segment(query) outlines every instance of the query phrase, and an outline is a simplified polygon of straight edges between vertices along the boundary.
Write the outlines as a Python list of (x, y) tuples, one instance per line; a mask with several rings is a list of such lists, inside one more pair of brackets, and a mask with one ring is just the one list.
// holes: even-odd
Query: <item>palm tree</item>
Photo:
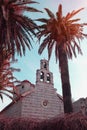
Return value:
[[(8, 51), (8, 55), (7, 52), (6, 52), (4, 48), (3, 53), (4, 57), (2, 61), (2, 57), (0, 57), (1, 64), (0, 69), (0, 97), (3, 102), (3, 95), (7, 96), (13, 100), (14, 100), (12, 95), (13, 95), (14, 92), (18, 97), (18, 94), (16, 90), (16, 85), (20, 83), (21, 82), (17, 80), (15, 76), (14, 78), (13, 72), (17, 71), (17, 72), (21, 70), (19, 69), (18, 69), (11, 67), (11, 63), (13, 63), (13, 62), (12, 60), (11, 62), (12, 56)], [(17, 60), (13, 61), (15, 62), (17, 62)]]
[(37, 2), (30, 0), (29, 1), (23, 0), (25, 1), (21, 0), (0, 0), (0, 48), (1, 50), (4, 46), (6, 49), (7, 50), (11, 50), (12, 52), (13, 58), (16, 52), (21, 56), (23, 55), (21, 54), (25, 54), (26, 46), (30, 51), (30, 49), (32, 46), (31, 41), (33, 40), (33, 36), (36, 36), (36, 30), (38, 30), (38, 26), (35, 23), (31, 18), (29, 18), (28, 12), (40, 12), (40, 11), (28, 5), (30, 5), (36, 3), (37, 3)]
[(55, 50), (55, 52), (56, 62), (59, 58), (59, 65), (61, 76), (62, 85), (62, 89), (64, 105), (64, 112), (67, 113), (73, 112), (71, 97), (71, 90), (69, 77), (68, 62), (67, 58), (72, 58), (73, 54), (74, 54), (75, 58), (77, 56), (76, 52), (78, 51), (78, 53), (82, 54), (82, 52), (79, 44), (81, 40), (85, 37), (87, 37), (87, 35), (83, 33), (83, 28), (85, 24), (81, 24), (77, 22), (81, 19), (72, 19), (73, 15), (74, 16), (84, 8), (82, 8), (76, 11), (71, 11), (73, 12), (69, 13), (65, 16), (62, 15), (62, 5), (60, 4), (57, 11), (56, 16), (47, 8), (45, 8), (45, 9), (47, 13), (50, 18), (49, 19), (45, 18), (37, 19), (37, 21), (44, 23), (39, 26), (40, 30), (37, 34), (37, 35), (40, 41), (43, 35), (43, 40), (39, 48), (39, 53), (40, 55), (47, 46), (48, 54), (48, 58), (50, 59), (52, 53), (53, 47)]

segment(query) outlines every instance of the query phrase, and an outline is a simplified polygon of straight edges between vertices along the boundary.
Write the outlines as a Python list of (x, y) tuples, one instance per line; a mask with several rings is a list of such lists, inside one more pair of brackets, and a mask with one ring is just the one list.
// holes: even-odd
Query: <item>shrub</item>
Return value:
[(87, 117), (82, 115), (83, 114), (78, 113), (74, 113), (72, 114), (68, 114), (58, 118), (56, 118), (49, 120), (42, 121), (38, 120), (39, 121), (35, 120), (31, 119), (33, 120), (31, 120), (27, 118), (19, 118), (9, 119), (1, 118), (0, 121), (0, 130), (87, 130)]

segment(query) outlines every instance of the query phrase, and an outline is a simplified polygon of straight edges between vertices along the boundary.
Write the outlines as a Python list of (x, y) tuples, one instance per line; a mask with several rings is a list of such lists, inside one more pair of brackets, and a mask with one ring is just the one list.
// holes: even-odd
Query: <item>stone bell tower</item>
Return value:
[(53, 75), (49, 70), (49, 62), (47, 60), (43, 59), (40, 61), (40, 68), (41, 69), (37, 70), (36, 75), (36, 85), (43, 85), (43, 84), (47, 86), (49, 85), (53, 86)]

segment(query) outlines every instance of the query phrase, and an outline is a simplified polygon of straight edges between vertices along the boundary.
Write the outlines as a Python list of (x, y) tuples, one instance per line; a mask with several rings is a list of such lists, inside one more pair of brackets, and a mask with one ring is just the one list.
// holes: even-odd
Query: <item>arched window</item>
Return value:
[(22, 85), (22, 89), (24, 89), (24, 85)]
[(47, 65), (45, 61), (44, 64), (44, 68), (47, 69)]
[(44, 73), (42, 71), (40, 74), (40, 81), (44, 81)]
[(50, 74), (47, 74), (47, 81), (49, 84), (50, 80)]

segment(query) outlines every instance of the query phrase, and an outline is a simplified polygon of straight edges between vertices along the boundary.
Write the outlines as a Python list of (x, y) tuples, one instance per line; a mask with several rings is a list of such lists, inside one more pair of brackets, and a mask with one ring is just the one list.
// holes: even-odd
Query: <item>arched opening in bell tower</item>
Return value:
[(45, 65), (43, 65), (45, 69), (47, 69), (47, 65), (45, 61), (44, 64)]
[(41, 71), (40, 74), (40, 81), (44, 81), (44, 72)]
[(47, 73), (47, 83), (50, 83), (50, 75), (51, 74)]

